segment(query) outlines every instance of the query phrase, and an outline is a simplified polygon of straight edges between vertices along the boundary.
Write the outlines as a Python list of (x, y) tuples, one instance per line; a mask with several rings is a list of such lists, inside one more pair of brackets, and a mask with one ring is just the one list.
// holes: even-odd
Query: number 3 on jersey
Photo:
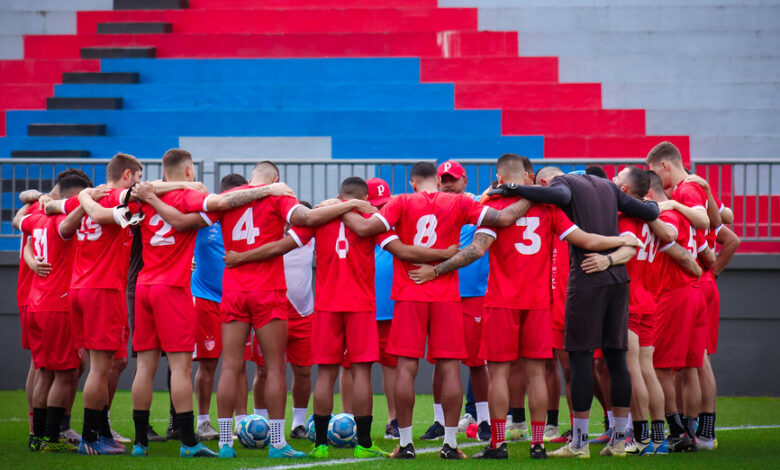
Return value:
[(540, 217), (522, 217), (516, 220), (516, 226), (525, 228), (522, 236), (524, 241), (530, 243), (515, 243), (515, 247), (520, 254), (527, 255), (532, 255), (540, 251), (541, 247), (541, 238), (535, 231), (540, 225)]
[(238, 220), (232, 231), (232, 240), (234, 241), (245, 240), (248, 245), (254, 244), (255, 238), (259, 236), (259, 229), (254, 226), (252, 207), (248, 207)]
[(428, 214), (419, 218), (416, 225), (417, 229), (417, 232), (413, 240), (413, 245), (429, 248), (434, 245), (437, 240), (437, 235), (435, 231), (437, 224), (437, 220), (436, 216), (432, 214)]

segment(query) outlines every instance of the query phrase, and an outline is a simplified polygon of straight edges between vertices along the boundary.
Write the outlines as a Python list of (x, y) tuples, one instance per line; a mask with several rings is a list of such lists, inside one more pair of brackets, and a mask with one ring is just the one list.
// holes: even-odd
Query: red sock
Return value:
[(545, 425), (544, 421), (531, 421), (531, 433), (532, 431), (531, 445), (539, 444), (543, 444), (544, 440), (544, 429)]
[(28, 413), (29, 427), (29, 431), (31, 435), (34, 433), (33, 430), (33, 413), (31, 412)]
[(570, 429), (573, 429), (574, 425), (573, 427), (573, 413), (570, 413)]
[(501, 444), (505, 442), (505, 435), (506, 419), (491, 419), (491, 448), (497, 448)]

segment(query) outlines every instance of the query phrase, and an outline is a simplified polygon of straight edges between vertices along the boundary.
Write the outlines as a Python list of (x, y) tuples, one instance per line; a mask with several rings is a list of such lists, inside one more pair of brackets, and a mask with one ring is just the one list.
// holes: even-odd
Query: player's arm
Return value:
[(690, 252), (675, 242), (674, 243), (661, 248), (661, 251), (665, 253), (673, 259), (680, 265), (682, 269), (698, 278), (702, 276), (702, 270), (696, 260)]
[(713, 272), (717, 277), (721, 273), (730, 262), (737, 250), (741, 242), (739, 238), (732, 230), (725, 226), (722, 226), (717, 234), (717, 243), (721, 245), (720, 251), (716, 258), (713, 268)]
[(383, 221), (377, 217), (364, 218), (359, 214), (352, 212), (348, 212), (341, 217), (347, 227), (359, 236), (364, 237), (372, 236), (389, 230), (385, 225)]
[(442, 261), (450, 258), (458, 253), (459, 249), (458, 245), (453, 245), (446, 249), (438, 249), (426, 248), (418, 246), (405, 244), (399, 239), (395, 238), (383, 246), (383, 249), (387, 251), (400, 260), (413, 263), (428, 263)]
[(632, 259), (635, 255), (637, 251), (636, 247), (630, 246), (623, 246), (608, 255), (604, 255), (597, 253), (589, 253), (585, 254), (586, 259), (581, 264), (582, 271), (588, 274), (604, 271), (610, 267), (616, 265), (623, 265)]
[(657, 219), (660, 212), (657, 203), (651, 200), (641, 201), (623, 192), (615, 186), (614, 187), (617, 197), (618, 210), (628, 216), (638, 218), (647, 222), (653, 221)]
[(557, 184), (557, 180), (553, 180), (550, 187), (534, 186), (519, 186), (512, 191), (512, 195), (518, 195), (526, 199), (539, 203), (553, 204), (559, 206), (564, 206), (570, 203), (572, 197), (570, 188), (565, 184)]
[[(325, 206), (321, 206), (314, 209), (310, 209), (301, 205), (296, 207), (291, 215), (289, 222), (291, 225), (308, 227), (321, 225), (354, 210), (367, 214), (373, 214), (378, 210), (365, 200), (352, 199), (339, 203)], [(357, 235), (362, 235), (356, 231)], [(355, 213), (358, 217), (362, 217)]]
[(268, 243), (248, 251), (242, 252), (228, 251), (223, 258), (227, 268), (232, 268), (246, 263), (262, 261), (268, 259), (281, 256), (299, 247), (296, 241), (289, 233), (283, 239)]
[(26, 216), (31, 206), (31, 203), (25, 203), (16, 213), (12, 221), (12, 227), (17, 230), (21, 231), (21, 227), (20, 227), (22, 219)]
[(721, 220), (723, 224), (732, 224), (734, 221), (734, 214), (732, 209), (728, 207), (724, 206), (720, 210)]
[(515, 223), (521, 217), (523, 217), (532, 206), (533, 202), (527, 199), (521, 199), (499, 211), (491, 207), (487, 207), (482, 219), (477, 225), (489, 227), (507, 227)]
[(68, 215), (61, 223), (59, 228), (60, 234), (63, 239), (69, 239), (75, 234), (79, 227), (82, 219), (85, 214), (84, 208), (80, 207), (75, 210), (68, 214)]
[(709, 228), (715, 228), (723, 224), (720, 212), (720, 207), (715, 199), (710, 186), (706, 180), (697, 175), (693, 174), (687, 177), (686, 181), (698, 184), (704, 189), (707, 195), (707, 207), (706, 212), (709, 219)]
[(648, 222), (647, 223), (654, 235), (660, 242), (663, 245), (671, 243), (675, 241), (677, 237), (677, 230), (671, 225), (658, 218), (658, 219)]
[(712, 269), (716, 260), (715, 254), (709, 248), (706, 243), (705, 243), (698, 253), (697, 256), (698, 259), (704, 267), (704, 268), (708, 270)]
[(142, 184), (134, 188), (134, 197), (151, 206), (162, 218), (166, 222), (177, 231), (184, 231), (202, 228), (208, 226), (210, 222), (205, 219), (203, 214), (199, 212), (187, 213), (183, 213), (176, 208), (169, 205), (159, 199), (151, 186), (146, 184)]
[(424, 264), (418, 269), (409, 272), (409, 276), (415, 283), (420, 284), (431, 280), (443, 274), (459, 269), (476, 261), (484, 255), (495, 240), (494, 237), (484, 232), (477, 231), (474, 236), (472, 243), (452, 257), (445, 261), (435, 266)]
[(238, 190), (219, 195), (209, 195), (205, 202), (205, 211), (224, 211), (245, 205), (250, 202), (270, 196), (288, 196), (295, 197), (295, 193), (284, 183), (275, 183), (265, 186)]
[(117, 224), (114, 214), (113, 208), (104, 207), (99, 204), (93, 199), (92, 194), (93, 188), (86, 188), (78, 194), (79, 203), (88, 216), (92, 218), (97, 224), (104, 225)]
[(19, 194), (19, 200), (24, 204), (31, 204), (39, 200), (44, 194), (36, 189), (30, 189), (24, 191)]
[[(665, 208), (669, 207), (681, 213), (691, 224), (694, 228), (701, 229), (701, 228), (705, 229), (709, 227), (709, 218), (707, 214), (707, 211), (702, 208), (691, 208), (680, 202), (675, 200), (669, 200), (663, 202)], [(700, 226), (706, 222), (705, 227)]]
[(604, 251), (621, 247), (632, 247), (636, 248), (643, 247), (643, 243), (635, 236), (629, 233), (618, 236), (604, 236), (583, 231), (575, 226), (572, 227), (575, 228), (562, 239), (568, 242), (587, 251)]
[(52, 270), (51, 264), (42, 261), (37, 259), (34, 254), (32, 237), (29, 237), (23, 251), (23, 257), (25, 262), (31, 270), (41, 277), (46, 277)]
[(208, 191), (204, 184), (200, 182), (194, 182), (180, 181), (170, 182), (159, 180), (153, 180), (155, 181), (148, 182), (154, 189), (155, 194), (159, 196), (166, 194), (175, 190), (188, 189), (192, 189), (205, 193), (209, 192)]

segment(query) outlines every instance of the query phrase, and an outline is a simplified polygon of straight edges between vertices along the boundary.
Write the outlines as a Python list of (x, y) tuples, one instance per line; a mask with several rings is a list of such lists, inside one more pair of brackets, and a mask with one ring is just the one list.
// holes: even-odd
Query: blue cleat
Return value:
[(657, 455), (665, 455), (669, 454), (669, 448), (668, 443), (666, 439), (663, 440), (663, 441), (659, 443), (655, 443), (655, 447), (654, 454)]
[(148, 456), (148, 446), (144, 446), (140, 444), (134, 444), (131, 452), (131, 456), (136, 457), (144, 457)]
[(201, 457), (208, 457), (215, 458), (221, 455), (211, 450), (201, 443), (200, 442), (193, 446), (187, 446), (182, 444), (180, 448), (180, 457), (184, 458)]
[(126, 453), (126, 447), (122, 444), (118, 443), (113, 437), (108, 438), (108, 437), (101, 436), (98, 441), (107, 449), (107, 453), (117, 455)]
[(99, 440), (90, 443), (82, 440), (78, 448), (78, 453), (82, 455), (107, 455), (111, 454), (108, 448)]
[(644, 448), (643, 447), (639, 453), (639, 456), (650, 456), (654, 454), (655, 453), (654, 444), (651, 440)]
[(236, 458), (237, 456), (236, 452), (235, 451), (231, 446), (227, 444), (223, 444), (220, 448), (218, 456), (220, 458)]
[(278, 448), (271, 446), (269, 450), (269, 458), (303, 458), (308, 455), (303, 452), (297, 451), (288, 444), (286, 444), (283, 448)]

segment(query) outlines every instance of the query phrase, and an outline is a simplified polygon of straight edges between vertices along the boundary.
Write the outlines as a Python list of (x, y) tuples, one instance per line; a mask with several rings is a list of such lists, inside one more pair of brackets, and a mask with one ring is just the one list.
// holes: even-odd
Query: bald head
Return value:
[(536, 177), (536, 183), (542, 186), (547, 186), (554, 177), (565, 174), (560, 168), (551, 166), (543, 168), (537, 172)]
[(277, 166), (272, 161), (263, 161), (256, 164), (252, 172), (251, 179), (253, 185), (264, 184), (271, 184), (279, 180), (279, 171)]

